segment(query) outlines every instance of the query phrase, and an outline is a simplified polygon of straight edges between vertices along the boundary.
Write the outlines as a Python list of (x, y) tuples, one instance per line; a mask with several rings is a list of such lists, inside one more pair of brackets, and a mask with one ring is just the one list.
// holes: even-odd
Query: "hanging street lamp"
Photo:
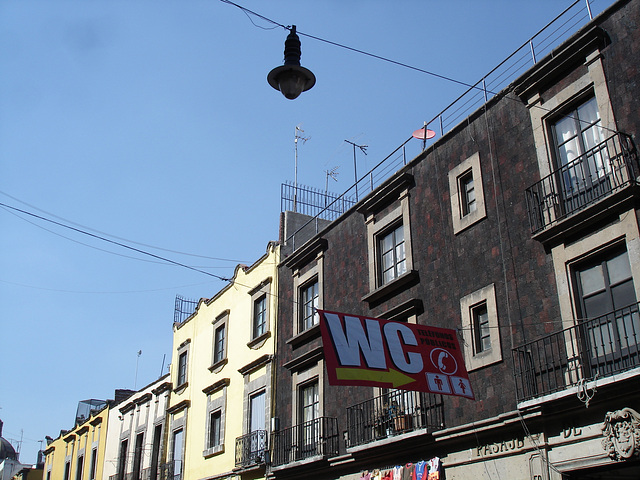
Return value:
[(310, 89), (315, 85), (316, 79), (314, 74), (309, 70), (300, 65), (301, 51), (301, 43), (296, 32), (296, 26), (293, 25), (285, 41), (284, 56), (284, 65), (277, 67), (270, 71), (267, 77), (268, 83), (275, 89), (281, 91), (286, 98), (292, 100), (298, 97), (302, 92)]

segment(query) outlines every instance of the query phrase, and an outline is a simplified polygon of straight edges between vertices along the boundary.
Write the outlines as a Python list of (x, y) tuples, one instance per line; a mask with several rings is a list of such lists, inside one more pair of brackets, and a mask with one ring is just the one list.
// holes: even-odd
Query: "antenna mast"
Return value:
[(348, 140), (344, 140), (345, 142), (350, 144), (353, 145), (354, 170), (355, 183), (355, 187), (356, 201), (358, 201), (358, 178), (357, 174), (356, 153), (356, 147), (360, 148), (361, 151), (366, 155), (367, 155), (366, 151), (367, 145), (358, 145), (355, 143)]
[(298, 148), (298, 139), (302, 139), (304, 144), (310, 137), (305, 138), (299, 135), (298, 132), (305, 132), (300, 128), (300, 124), (295, 127), (294, 147), (295, 153), (294, 176), (294, 200), (293, 211), (297, 213), (297, 192), (298, 188), (297, 181), (298, 151), (297, 146)]

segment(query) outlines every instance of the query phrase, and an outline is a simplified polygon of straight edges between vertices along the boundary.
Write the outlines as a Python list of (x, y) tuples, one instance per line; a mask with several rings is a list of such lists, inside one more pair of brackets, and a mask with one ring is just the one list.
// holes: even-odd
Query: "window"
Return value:
[(119, 454), (118, 473), (118, 480), (124, 480), (126, 471), (127, 458), (128, 444), (128, 440), (126, 439), (121, 442)]
[(209, 433), (207, 448), (214, 448), (222, 444), (221, 438), (222, 416), (221, 411), (217, 409), (217, 411), (210, 413), (210, 417), (209, 422), (210, 422)]
[(301, 324), (299, 330), (301, 332), (310, 328), (319, 323), (319, 315), (317, 311), (319, 307), (319, 287), (317, 278), (311, 282), (301, 287), (300, 292), (300, 316)]
[(595, 97), (591, 97), (589, 100), (570, 110), (559, 119), (551, 124), (551, 129), (557, 166), (560, 170), (558, 180), (562, 183), (561, 190), (567, 211), (573, 211), (588, 201), (589, 198), (597, 198), (600, 194), (610, 190), (611, 186), (604, 182), (611, 171), (610, 161), (604, 141), (604, 135), (597, 103)]
[(251, 321), (249, 334), (250, 338), (247, 345), (254, 350), (262, 347), (270, 336), (269, 328), (270, 292), (272, 278), (268, 277), (257, 286), (248, 292), (251, 297)]
[(203, 448), (203, 457), (207, 458), (224, 452), (226, 413), (226, 395), (229, 382), (229, 378), (223, 378), (203, 389), (203, 392), (206, 396), (206, 409), (205, 416), (206, 430), (204, 435)]
[(300, 430), (302, 448), (301, 449), (304, 457), (314, 454), (319, 441), (320, 427), (316, 421), (319, 417), (319, 405), (318, 382), (317, 381), (301, 386), (299, 390), (299, 404), (300, 408), (299, 417), (301, 425)]
[(153, 435), (153, 439), (151, 455), (150, 472), (150, 480), (156, 480), (157, 478), (160, 449), (162, 438), (162, 424), (160, 424), (155, 426)]
[(94, 448), (91, 453), (90, 465), (90, 469), (89, 480), (94, 480), (96, 476), (97, 456), (97, 450), (98, 449)]
[[(65, 480), (69, 480), (70, 474), (71, 463), (68, 460), (66, 463), (65, 461), (64, 479)], [(122, 478), (124, 477), (119, 477)]]
[(369, 292), (362, 299), (371, 303), (406, 285), (411, 280), (417, 278), (417, 272), (413, 271), (411, 240), (410, 192), (415, 183), (412, 175), (404, 173), (392, 179), (372, 195), (363, 201), (358, 211), (364, 215), (367, 233), (369, 284)]
[(612, 365), (617, 368), (618, 364), (631, 356), (637, 357), (638, 347), (640, 343), (640, 321), (633, 279), (627, 251), (619, 248), (606, 252), (575, 267), (578, 309), (582, 316), (581, 323), (590, 364), (595, 373), (601, 368), (607, 368)]
[(222, 361), (226, 358), (225, 349), (225, 334), (226, 326), (227, 325), (223, 324), (214, 330), (214, 354), (213, 363), (215, 364)]
[(486, 301), (478, 305), (471, 308), (472, 325), (474, 344), (474, 354), (476, 354), (487, 351), (491, 348), (491, 343), (488, 311)]
[(77, 458), (77, 461), (76, 480), (82, 480), (83, 472), (83, 462), (84, 458), (82, 455)]
[(178, 363), (178, 371), (177, 382), (178, 386), (184, 385), (187, 380), (187, 352), (185, 351), (179, 354)]
[(387, 284), (407, 271), (406, 264), (406, 260), (404, 234), (404, 228), (402, 224), (395, 227), (391, 231), (380, 236), (378, 245), (380, 272), (379, 280), (381, 285)]
[(139, 433), (136, 437), (134, 452), (133, 474), (132, 476), (133, 480), (141, 480), (141, 469), (142, 457), (144, 445), (144, 433)]
[(261, 336), (266, 333), (267, 318), (266, 317), (267, 303), (267, 299), (266, 294), (254, 302), (253, 330), (253, 338), (257, 338)]
[(172, 449), (173, 475), (173, 480), (180, 480), (182, 476), (183, 458), (184, 436), (184, 432), (182, 428), (173, 432), (172, 441)]
[(459, 186), (462, 216), (465, 216), (476, 211), (477, 207), (474, 185), (474, 181), (472, 172), (468, 171), (459, 178), (460, 185)]
[(500, 333), (497, 310), (495, 286), (491, 284), (465, 296), (460, 300), (461, 308), (461, 317), (463, 329), (463, 348), (465, 356), (465, 362), (468, 372), (502, 361), (502, 357), (500, 345)]
[(485, 206), (479, 154), (475, 153), (450, 171), (448, 175), (452, 213), (452, 221), (455, 235), (459, 233), (486, 217), (486, 210)]

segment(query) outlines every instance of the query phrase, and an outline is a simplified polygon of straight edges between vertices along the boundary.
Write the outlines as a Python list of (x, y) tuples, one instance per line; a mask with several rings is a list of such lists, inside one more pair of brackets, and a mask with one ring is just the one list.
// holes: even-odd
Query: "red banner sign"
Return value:
[(341, 313), (319, 310), (326, 365), (330, 385), (351, 385), (374, 386), (436, 393), (474, 398), (455, 330), (365, 317)]

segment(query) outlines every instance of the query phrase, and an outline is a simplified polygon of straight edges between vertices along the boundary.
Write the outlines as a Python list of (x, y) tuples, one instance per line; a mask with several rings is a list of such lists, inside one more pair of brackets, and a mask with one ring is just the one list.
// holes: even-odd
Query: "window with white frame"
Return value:
[(252, 305), (251, 306), (251, 322), (250, 339), (248, 345), (252, 348), (258, 348), (263, 345), (269, 335), (269, 319), (271, 278), (268, 278), (250, 291)]
[(187, 358), (188, 352), (184, 351), (179, 354), (178, 359), (177, 385), (180, 386), (184, 385), (187, 381)]
[(365, 296), (366, 301), (373, 301), (390, 290), (405, 284), (399, 279), (409, 279), (417, 272), (413, 272), (409, 202), (410, 190), (414, 184), (413, 177), (409, 174), (405, 173), (393, 179), (387, 184), (379, 188), (375, 194), (363, 202), (359, 210), (364, 216), (367, 229), (369, 280), (370, 293)]
[(454, 167), (448, 174), (452, 214), (454, 233), (457, 234), (486, 217), (486, 211), (480, 165), (480, 157), (477, 152)]
[(226, 419), (226, 406), (227, 388), (229, 384), (229, 378), (224, 378), (205, 388), (203, 391), (207, 397), (206, 404), (206, 429), (203, 456), (207, 458), (224, 452), (225, 431)]
[(226, 358), (225, 346), (226, 334), (226, 324), (223, 323), (214, 330), (214, 351), (213, 360), (214, 364), (220, 362)]
[(299, 308), (301, 309), (300, 314), (300, 331), (305, 331), (319, 323), (319, 315), (317, 311), (319, 307), (319, 286), (317, 278), (315, 278), (301, 287), (300, 288), (300, 297)]
[(378, 236), (378, 250), (377, 250), (379, 269), (379, 284), (384, 285), (389, 283), (403, 274), (407, 271), (406, 264), (405, 238), (404, 235), (404, 227), (401, 223), (400, 225), (395, 225), (388, 231), (384, 232)]
[(463, 297), (460, 302), (463, 331), (465, 362), (468, 371), (472, 371), (498, 362), (502, 360), (502, 355), (500, 341), (500, 332), (498, 319), (496, 297), (494, 284), (491, 284)]

